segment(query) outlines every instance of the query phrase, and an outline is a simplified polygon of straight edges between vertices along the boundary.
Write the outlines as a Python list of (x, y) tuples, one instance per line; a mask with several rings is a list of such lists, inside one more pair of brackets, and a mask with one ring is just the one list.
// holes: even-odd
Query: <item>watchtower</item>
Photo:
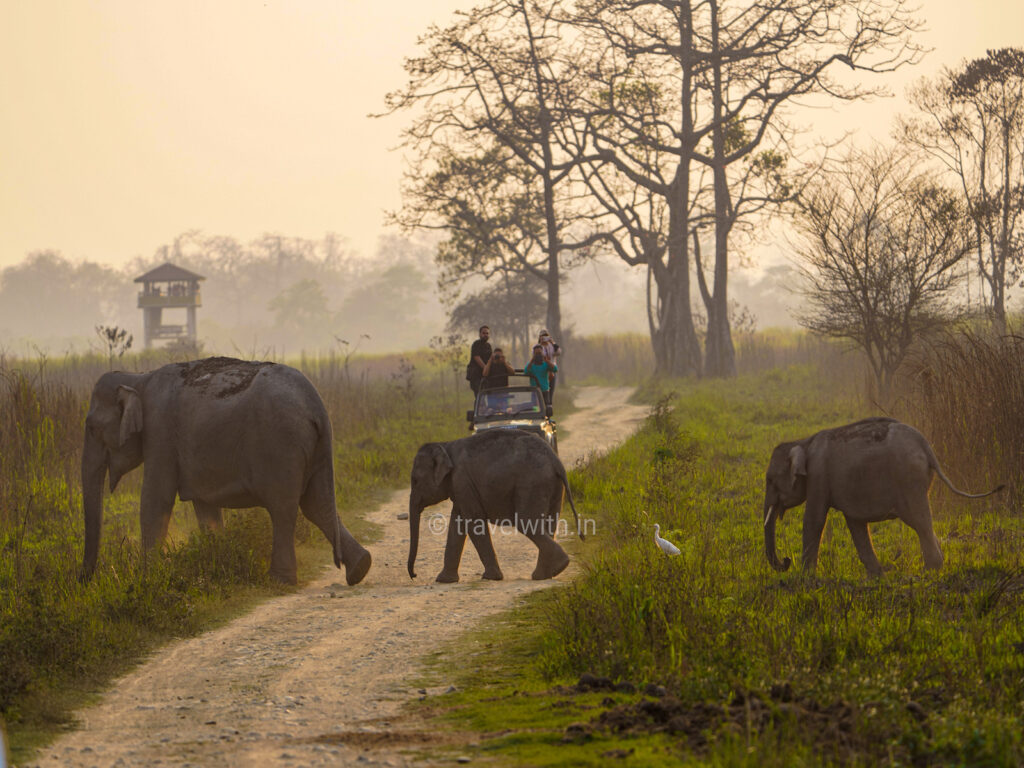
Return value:
[[(150, 348), (154, 341), (162, 339), (181, 339), (196, 342), (196, 309), (202, 304), (199, 283), (205, 277), (167, 262), (137, 278), (133, 282), (142, 283), (143, 287), (138, 296), (138, 307), (143, 310), (145, 348)], [(163, 324), (162, 314), (164, 309), (180, 309), (186, 309), (186, 324)]]

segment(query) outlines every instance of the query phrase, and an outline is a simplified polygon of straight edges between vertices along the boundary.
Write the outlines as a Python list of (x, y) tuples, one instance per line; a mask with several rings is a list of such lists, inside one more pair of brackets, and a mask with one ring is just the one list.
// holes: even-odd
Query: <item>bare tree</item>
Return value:
[[(763, 211), (777, 209), (798, 187), (800, 174), (784, 170), (793, 151), (793, 131), (784, 109), (794, 98), (823, 93), (832, 99), (855, 100), (885, 93), (883, 86), (864, 83), (863, 74), (886, 72), (919, 60), (923, 50), (909, 39), (921, 25), (912, 15), (914, 9), (904, 0), (766, 0), (738, 3), (727, 0), (711, 0), (692, 4), (701, 11), (696, 26), (698, 55), (710, 62), (697, 81), (698, 91), (705, 94), (701, 118), (710, 128), (710, 152), (699, 146), (694, 157), (712, 169), (714, 240), (713, 286), (707, 289), (701, 265), (697, 263), (698, 281), (708, 316), (704, 372), (711, 376), (732, 376), (736, 374), (735, 355), (730, 332), (727, 289), (731, 234), (738, 223), (749, 223)], [(848, 80), (834, 74), (836, 68), (853, 70), (857, 77)]]
[[(580, 0), (574, 23), (590, 35), (594, 61), (587, 67), (594, 81), (586, 130), (600, 160), (587, 177), (592, 193), (607, 204), (629, 234), (612, 245), (627, 263), (646, 265), (658, 291), (652, 337), (659, 371), (675, 375), (702, 372), (702, 362), (690, 310), (691, 251), (698, 230), (712, 227), (716, 236), (710, 288), (699, 264), (698, 282), (708, 313), (707, 355), (703, 371), (711, 375), (734, 375), (735, 363), (729, 327), (727, 290), (729, 238), (737, 224), (785, 201), (796, 187), (784, 172), (793, 133), (782, 110), (795, 98), (814, 94), (853, 100), (879, 91), (833, 73), (838, 67), (859, 73), (887, 71), (917, 59), (922, 51), (908, 39), (916, 27), (906, 0), (612, 0)], [(618, 189), (630, 185), (642, 191), (640, 208)], [(626, 181), (607, 184), (602, 190), (610, 170)]]
[(798, 321), (820, 335), (848, 340), (865, 352), (882, 393), (888, 392), (893, 377), (914, 341), (957, 315), (947, 298), (964, 274), (961, 268), (974, 246), (973, 227), (957, 195), (915, 167), (915, 156), (878, 147), (868, 152), (851, 151), (845, 158), (830, 164), (826, 172), (808, 186), (798, 199), (795, 222), (801, 237), (796, 247), (805, 284), (806, 307)]
[(421, 41), (427, 53), (405, 61), (409, 84), (387, 97), (388, 112), (416, 108), (422, 110), (404, 135), (405, 145), (416, 153), (403, 190), (404, 209), (395, 219), (406, 228), (444, 229), (452, 234), (440, 254), (449, 278), (500, 272), (522, 272), (544, 282), (547, 295), (547, 325), (558, 338), (561, 332), (560, 282), (565, 254), (585, 255), (598, 237), (591, 232), (586, 212), (580, 212), (571, 177), (577, 148), (560, 131), (565, 121), (565, 105), (573, 101), (580, 73), (553, 11), (561, 0), (489, 0), (446, 28), (431, 27)]
[(1019, 276), (1024, 259), (1021, 248), (1024, 196), (1024, 50), (1018, 49), (989, 50), (985, 57), (966, 62), (956, 69), (944, 69), (937, 77), (920, 81), (908, 94), (919, 114), (901, 121), (900, 134), (940, 161), (956, 178), (977, 231), (977, 267), (988, 288), (993, 322), (999, 332), (1006, 332), (1006, 294), (1008, 286)]
[(620, 236), (608, 241), (618, 256), (629, 265), (646, 267), (648, 280), (647, 305), (649, 329), (658, 373), (676, 376), (701, 374), (700, 344), (693, 323), (690, 294), (691, 265), (690, 254), (691, 214), (701, 183), (694, 178), (693, 155), (702, 136), (694, 126), (697, 94), (695, 80), (706, 63), (697, 56), (694, 38), (694, 19), (691, 4), (642, 0), (580, 0), (573, 23), (584, 32), (592, 58), (587, 67), (593, 86), (587, 91), (588, 101), (581, 105), (584, 136), (598, 158), (587, 162), (584, 178), (589, 190), (621, 227)]

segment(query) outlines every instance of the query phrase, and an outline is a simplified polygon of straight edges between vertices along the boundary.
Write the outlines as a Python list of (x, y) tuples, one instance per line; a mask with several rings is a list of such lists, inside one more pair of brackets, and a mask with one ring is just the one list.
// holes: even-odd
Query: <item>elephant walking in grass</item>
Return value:
[(503, 576), (492, 545), (488, 523), (514, 525), (538, 547), (538, 560), (531, 578), (538, 580), (551, 578), (562, 572), (569, 564), (569, 557), (554, 538), (564, 492), (568, 494), (578, 529), (579, 523), (563, 465), (549, 445), (537, 435), (519, 430), (496, 429), (446, 443), (427, 443), (420, 448), (413, 462), (409, 508), (410, 538), (408, 569), (410, 577), (415, 578), (414, 566), (417, 555), (420, 519), (423, 509), (451, 498), (453, 504), (448, 527), (443, 569), (435, 580), (444, 583), (456, 582), (466, 536), (470, 537), (484, 566), (483, 579), (501, 580)]
[(294, 530), (299, 510), (320, 529), (332, 546), (336, 566), (345, 565), (347, 583), (358, 584), (370, 568), (372, 556), (345, 529), (336, 512), (332, 432), (328, 415), (319, 394), (303, 373), (284, 365), (216, 357), (191, 362), (170, 364), (148, 373), (105, 373), (94, 386), (87, 417), (82, 460), (82, 481), (85, 521), (85, 546), (82, 577), (88, 580), (96, 568), (101, 528), (103, 481), (108, 472), (111, 492), (123, 475), (145, 462), (140, 508), (142, 546), (145, 551), (164, 541), (175, 498), (192, 502), (201, 528), (222, 528), (222, 508), (266, 507), (274, 528), (270, 572), (273, 577), (288, 584), (296, 581)]
[(870, 575), (880, 575), (882, 570), (875, 553), (868, 527), (869, 523), (899, 518), (915, 530), (919, 538), (926, 568), (939, 569), (943, 563), (943, 554), (934, 532), (928, 494), (933, 472), (956, 494), (969, 498), (981, 498), (1002, 490), (1003, 485), (983, 494), (969, 494), (956, 489), (944, 474), (932, 449), (922, 434), (913, 428), (890, 418), (870, 418), (847, 425), (822, 431), (802, 440), (779, 444), (773, 451), (767, 471), (764, 505), (764, 535), (767, 558), (774, 569), (781, 571), (789, 569), (792, 559), (778, 560), (775, 541), (775, 521), (781, 520), (785, 511), (806, 502), (803, 525), (803, 567), (807, 572), (815, 569), (826, 516), (831, 508), (843, 513), (859, 557)]

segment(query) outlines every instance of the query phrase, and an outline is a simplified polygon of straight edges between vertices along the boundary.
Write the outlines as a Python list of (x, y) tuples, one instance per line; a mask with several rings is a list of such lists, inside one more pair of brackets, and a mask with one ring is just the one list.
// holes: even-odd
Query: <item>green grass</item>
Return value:
[[(1024, 760), (1024, 572), (1020, 568), (1024, 523), (998, 500), (968, 501), (934, 489), (932, 503), (947, 562), (939, 574), (924, 572), (917, 536), (898, 520), (872, 526), (876, 549), (887, 572), (881, 579), (868, 579), (840, 515), (831, 515), (815, 576), (771, 571), (764, 554), (761, 519), (764, 467), (774, 444), (873, 413), (814, 368), (800, 366), (727, 382), (652, 384), (643, 394), (657, 405), (643, 430), (623, 447), (570, 477), (581, 516), (596, 518), (599, 533), (585, 543), (583, 572), (572, 584), (535, 594), (514, 612), (442, 653), (431, 675), (440, 678), (456, 667), (458, 692), (428, 710), (457, 729), (496, 734), (477, 748), (501, 764), (598, 765), (625, 749), (636, 764), (753, 765), (1015, 765)], [(617, 693), (577, 694), (565, 691), (584, 671), (631, 683), (665, 685), (674, 725), (659, 724), (635, 704), (650, 697)], [(800, 558), (801, 510), (796, 509), (778, 527), (780, 552)], [(665, 558), (652, 541), (654, 521), (683, 554)], [(595, 722), (605, 711), (630, 728), (622, 732)], [(585, 725), (567, 734), (571, 722)]]

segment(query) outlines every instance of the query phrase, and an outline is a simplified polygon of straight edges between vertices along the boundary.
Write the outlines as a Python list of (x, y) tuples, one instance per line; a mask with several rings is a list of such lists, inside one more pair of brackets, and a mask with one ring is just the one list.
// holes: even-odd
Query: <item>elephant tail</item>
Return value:
[(925, 447), (927, 451), (930, 467), (948, 488), (955, 493), (966, 498), (983, 498), (999, 492), (1005, 489), (1005, 484), (1001, 484), (987, 492), (974, 494), (965, 492), (955, 487), (949, 479), (944, 473), (934, 452), (929, 444), (925, 441)]
[(575, 507), (570, 487), (569, 486), (567, 476), (563, 468), (560, 474), (560, 478), (564, 487), (573, 513), (578, 535), (580, 539), (585, 541), (585, 535), (582, 529), (581, 529), (579, 516)]

